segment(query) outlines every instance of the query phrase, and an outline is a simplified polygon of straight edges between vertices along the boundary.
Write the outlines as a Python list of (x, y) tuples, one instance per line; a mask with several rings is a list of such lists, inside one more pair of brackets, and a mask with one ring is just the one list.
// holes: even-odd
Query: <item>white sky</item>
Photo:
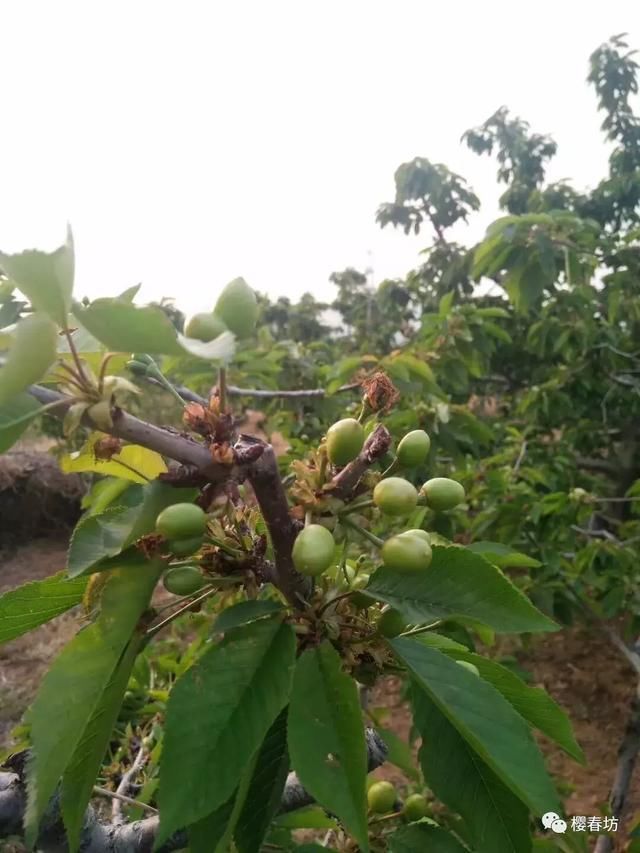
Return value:
[(71, 221), (77, 245), (77, 295), (111, 295), (141, 280), (143, 301), (173, 295), (184, 310), (209, 310), (221, 285), (241, 274), (258, 290), (295, 299), (305, 290), (331, 299), (330, 272), (349, 266), (374, 266), (376, 280), (407, 272), (428, 240), (375, 226), (377, 204), (393, 198), (393, 173), (399, 164), (418, 155), (443, 162), (466, 177), (484, 202), (469, 231), (469, 239), (479, 236), (496, 212), (495, 161), (474, 156), (458, 142), (465, 129), (484, 120), (503, 103), (529, 121), (536, 131), (552, 133), (561, 148), (549, 177), (569, 177), (579, 185), (594, 184), (604, 171), (607, 153), (601, 142), (594, 95), (585, 82), (589, 53), (612, 34), (629, 31), (631, 44), (640, 48), (640, 4), (637, 0), (504, 2), (500, 0), (361, 0), (215, 2), (140, 0), (121, 2), (3, 0), (0, 4), (3, 72), (0, 155), (0, 249), (52, 248), (64, 239), (65, 222)]

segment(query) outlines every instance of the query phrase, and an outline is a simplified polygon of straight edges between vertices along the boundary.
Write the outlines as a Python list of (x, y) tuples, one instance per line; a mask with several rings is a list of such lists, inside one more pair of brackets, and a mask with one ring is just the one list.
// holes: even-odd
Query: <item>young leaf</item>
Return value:
[(419, 755), (426, 782), (440, 800), (448, 807), (462, 816), (468, 828), (474, 849), (479, 853), (527, 853), (531, 848), (528, 809), (491, 770), (426, 694), (418, 688), (413, 688), (413, 701), (414, 721), (422, 737), (422, 745)]
[(70, 227), (68, 227), (66, 243), (51, 253), (34, 250), (29, 250), (16, 254), (0, 253), (0, 267), (30, 301), (35, 310), (47, 314), (60, 326), (65, 327), (73, 289), (74, 271), (74, 252), (73, 239)]
[(235, 605), (224, 610), (218, 615), (213, 624), (212, 633), (225, 633), (235, 628), (255, 621), (273, 616), (283, 611), (283, 606), (276, 601), (267, 599), (256, 599), (252, 600), (242, 601)]
[(57, 332), (55, 324), (47, 315), (35, 313), (24, 318), (17, 325), (13, 344), (0, 370), (0, 405), (4, 405), (31, 385), (43, 378), (55, 360)]
[[(427, 824), (421, 823), (402, 828), (389, 837), (389, 853), (424, 853), (428, 851), (432, 853), (468, 853), (467, 848), (462, 845), (452, 834), (441, 828)], [(499, 853), (497, 849), (491, 853)], [(525, 848), (521, 853), (526, 853)]]
[(4, 453), (12, 447), (26, 430), (34, 419), (39, 415), (43, 408), (38, 403), (30, 394), (22, 392), (0, 405), (0, 453)]
[(283, 711), (272, 725), (259, 751), (243, 807), (240, 813), (235, 830), (235, 839), (238, 853), (259, 853), (273, 817), (279, 810), (281, 799), (289, 768), (287, 745), (287, 713)]
[(436, 634), (426, 634), (419, 637), (421, 642), (436, 648), (457, 660), (464, 660), (472, 663), (478, 668), (481, 677), (489, 682), (508, 700), (518, 713), (532, 725), (553, 740), (577, 761), (584, 764), (585, 757), (574, 736), (569, 718), (562, 709), (544, 689), (529, 686), (512, 671), (496, 662), (477, 654), (470, 653), (465, 647), (454, 644), (455, 648), (448, 646), (453, 641)]
[(397, 656), (409, 669), (418, 687), (423, 690), (478, 755), (512, 791), (538, 815), (560, 808), (557, 795), (546, 771), (543, 759), (526, 723), (507, 701), (494, 687), (451, 660), (441, 652), (408, 638), (398, 638), (389, 643)]
[(305, 651), (298, 661), (295, 672), (288, 721), (288, 739), (292, 765), (305, 789), (330, 812), (338, 816), (357, 841), (364, 852), (368, 850), (368, 840), (366, 810), (366, 787), (367, 757), (362, 716), (355, 682), (342, 671), (340, 657), (329, 642), (325, 641), (321, 646)]
[(158, 844), (162, 842), (178, 829), (201, 820), (229, 799), (236, 788), (249, 761), (263, 741), (270, 727), (288, 700), (295, 657), (295, 638), (291, 627), (274, 619), (264, 619), (239, 629), (221, 643), (212, 647), (185, 673), (172, 690), (166, 712), (166, 727), (160, 771), (159, 804), (161, 817)]
[(33, 747), (33, 756), (28, 769), (28, 798), (25, 822), (28, 844), (35, 841), (40, 820), (62, 775), (73, 759), (95, 713), (99, 711), (101, 700), (142, 614), (146, 608), (162, 567), (162, 563), (150, 562), (132, 572), (125, 563), (109, 577), (102, 593), (100, 614), (96, 621), (79, 632), (55, 660), (42, 682), (35, 700), (28, 713)]
[(390, 605), (401, 612), (410, 624), (421, 624), (440, 619), (469, 620), (481, 623), (500, 633), (539, 632), (558, 630), (558, 626), (535, 608), (531, 603), (501, 572), (482, 557), (463, 548), (434, 546), (432, 564), (426, 572), (409, 574), (396, 572), (382, 567), (373, 574), (364, 593)]
[(0, 596), (0, 644), (9, 641), (53, 619), (81, 602), (86, 585), (86, 579), (67, 580), (65, 573), (61, 572), (44, 580), (27, 583)]

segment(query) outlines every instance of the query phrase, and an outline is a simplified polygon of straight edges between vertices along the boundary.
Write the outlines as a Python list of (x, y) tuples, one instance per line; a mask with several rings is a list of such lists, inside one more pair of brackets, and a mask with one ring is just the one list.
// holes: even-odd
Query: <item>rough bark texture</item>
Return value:
[[(100, 823), (92, 806), (86, 812), (79, 853), (151, 853), (160, 819), (156, 816), (129, 823)], [(0, 772), (0, 839), (13, 835), (20, 835), (26, 799), (23, 782), (18, 772)], [(68, 853), (65, 834), (61, 819), (57, 795), (52, 800), (42, 823), (37, 846), (38, 853)], [(304, 789), (293, 771), (287, 778), (281, 801), (281, 812), (289, 812), (313, 803), (313, 799)], [(366, 729), (365, 734), (367, 745), (369, 771), (374, 770), (386, 760), (387, 748), (373, 729)], [(187, 842), (184, 832), (178, 832), (161, 848), (160, 853), (170, 853), (185, 846)]]

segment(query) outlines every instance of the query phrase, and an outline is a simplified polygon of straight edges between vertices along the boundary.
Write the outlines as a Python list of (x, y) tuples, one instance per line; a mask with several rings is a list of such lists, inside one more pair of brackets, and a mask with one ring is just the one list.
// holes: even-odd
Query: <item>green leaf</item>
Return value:
[(40, 414), (43, 409), (29, 393), (20, 393), (0, 405), (0, 453), (4, 453), (13, 446), (35, 418)]
[(56, 348), (57, 330), (55, 325), (47, 315), (35, 313), (26, 317), (17, 324), (14, 340), (2, 367), (0, 367), (0, 405), (4, 405), (31, 385), (41, 380), (46, 374), (56, 358)]
[(132, 515), (132, 508), (125, 506), (109, 507), (98, 515), (84, 516), (78, 523), (72, 534), (68, 554), (67, 568), (69, 576), (73, 578), (98, 567), (102, 560), (120, 554), (124, 542), (131, 530), (134, 516), (139, 510), (139, 506), (134, 506)]
[(237, 797), (237, 791), (223, 804), (206, 817), (190, 826), (188, 830), (189, 846), (189, 853), (215, 853), (226, 832), (232, 819)]
[(65, 327), (72, 294), (74, 275), (74, 249), (71, 229), (68, 226), (66, 243), (50, 254), (37, 250), (28, 250), (18, 254), (10, 254), (0, 253), (0, 267), (30, 301), (34, 309), (45, 313), (60, 326)]
[(449, 808), (462, 816), (468, 828), (474, 851), (478, 853), (527, 853), (531, 847), (528, 809), (492, 771), (423, 691), (415, 687), (413, 698), (414, 722), (424, 740), (419, 755), (426, 782), (440, 800)]
[(61, 803), (63, 818), (71, 847), (78, 846), (87, 804), (92, 796), (93, 788), (109, 742), (136, 657), (143, 645), (143, 637), (139, 634), (131, 640), (117, 665), (96, 706), (87, 724), (82, 736), (64, 773), (62, 782)]
[(338, 829), (338, 824), (333, 818), (329, 817), (323, 809), (317, 806), (308, 806), (291, 812), (276, 816), (273, 822), (279, 827), (283, 827), (291, 829)]
[(25, 821), (27, 843), (34, 843), (40, 820), (59, 781), (71, 761), (78, 763), (77, 751), (95, 714), (100, 713), (101, 701), (143, 612), (164, 564), (154, 561), (132, 571), (125, 563), (109, 577), (102, 594), (100, 613), (96, 621), (79, 632), (55, 660), (43, 680), (34, 703), (28, 712), (33, 748), (33, 756), (28, 769), (28, 800)]
[(65, 576), (65, 572), (61, 572), (44, 580), (29, 582), (0, 596), (0, 644), (9, 641), (53, 619), (81, 602), (86, 585), (86, 579), (68, 580)]
[(479, 555), (460, 547), (434, 546), (431, 566), (424, 573), (404, 574), (381, 567), (374, 573), (364, 593), (390, 605), (401, 612), (410, 624), (421, 624), (443, 619), (481, 622), (499, 633), (540, 632), (557, 630), (558, 626), (535, 608), (525, 596), (496, 568)]
[(513, 550), (513, 549), (500, 543), (484, 541), (478, 541), (466, 547), (472, 552), (480, 554), (489, 561), (502, 568), (511, 567), (519, 568), (524, 567), (536, 568), (542, 566), (541, 562), (529, 556)]
[(136, 306), (125, 299), (115, 298), (95, 299), (87, 308), (76, 302), (73, 308), (76, 318), (93, 336), (110, 350), (116, 352), (144, 352), (178, 356), (186, 353), (210, 360), (219, 359), (226, 360), (232, 356), (235, 348), (235, 337), (229, 332), (225, 332), (209, 343), (194, 340), (179, 334), (164, 311), (156, 306)]
[(463, 660), (473, 663), (479, 670), (480, 676), (492, 684), (511, 704), (517, 712), (533, 726), (553, 740), (578, 762), (585, 764), (584, 754), (575, 739), (570, 721), (566, 714), (544, 689), (529, 686), (511, 670), (488, 658), (470, 652), (464, 647), (440, 635), (430, 633), (420, 636), (420, 642), (438, 649), (456, 660)]
[(478, 755), (511, 790), (538, 815), (560, 808), (556, 792), (547, 774), (541, 754), (526, 723), (507, 701), (494, 687), (456, 663), (440, 652), (408, 638), (398, 638), (389, 643), (395, 653), (408, 667), (417, 685), (439, 709)]
[[(389, 853), (440, 853), (468, 853), (467, 849), (450, 833), (441, 828), (427, 824), (419, 823), (400, 829), (388, 838)], [(493, 853), (500, 853), (496, 849)]]
[(238, 853), (259, 853), (273, 817), (278, 812), (289, 769), (287, 745), (287, 713), (283, 711), (272, 725), (259, 751), (243, 807), (240, 813), (235, 830), (235, 839)]
[(273, 600), (254, 599), (241, 602), (222, 611), (215, 620), (212, 627), (212, 633), (225, 633), (235, 628), (283, 612), (283, 605)]
[(273, 619), (265, 619), (248, 625), (208, 650), (178, 681), (172, 691), (167, 708), (165, 734), (160, 770), (159, 802), (161, 818), (158, 844), (162, 842), (180, 827), (199, 821), (225, 802), (237, 787), (248, 762), (262, 743), (270, 727), (288, 700), (295, 657), (295, 636), (290, 626)]
[(308, 650), (299, 658), (295, 672), (289, 712), (289, 748), (292, 765), (305, 789), (328, 811), (338, 816), (364, 851), (368, 851), (366, 791), (367, 756), (362, 717), (355, 681), (342, 671), (340, 657), (329, 642), (325, 641), (321, 646)]
[(419, 779), (410, 745), (391, 730), (382, 728), (376, 728), (376, 730), (387, 747), (387, 754), (386, 761), (401, 769), (406, 776), (410, 779), (417, 782)]
[(79, 521), (72, 535), (68, 555), (67, 566), (69, 574), (74, 577), (92, 571), (101, 571), (114, 566), (111, 558), (124, 551), (141, 537), (153, 531), (158, 514), (167, 506), (182, 501), (191, 502), (197, 493), (195, 489), (177, 489), (165, 483), (155, 481), (145, 486), (131, 485), (114, 498), (114, 502), (98, 512), (87, 513)]

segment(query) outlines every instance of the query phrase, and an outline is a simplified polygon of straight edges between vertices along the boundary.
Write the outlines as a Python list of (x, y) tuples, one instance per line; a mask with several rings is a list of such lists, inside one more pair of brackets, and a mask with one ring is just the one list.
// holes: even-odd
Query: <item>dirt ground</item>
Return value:
[[(581, 630), (572, 630), (537, 638), (528, 650), (516, 652), (519, 664), (532, 675), (532, 684), (544, 687), (568, 713), (573, 722), (577, 738), (587, 756), (587, 767), (581, 767), (543, 738), (541, 742), (553, 774), (564, 797), (567, 815), (601, 815), (615, 771), (617, 750), (623, 736), (635, 684), (634, 674), (618, 652), (603, 639)], [(0, 750), (9, 743), (11, 730), (34, 695), (39, 682), (51, 659), (75, 632), (78, 617), (67, 614), (27, 635), (0, 647)], [(29, 546), (0, 553), (0, 592), (30, 580), (42, 578), (62, 569), (65, 563), (66, 540), (53, 538), (35, 542)], [(384, 723), (406, 738), (411, 724), (408, 712), (399, 700), (397, 679), (389, 678), (375, 690), (370, 703), (373, 707), (387, 706), (390, 718)], [(640, 808), (640, 773), (636, 772), (628, 801), (627, 826), (631, 827)], [(376, 773), (400, 783), (404, 782), (401, 772), (387, 765)]]

